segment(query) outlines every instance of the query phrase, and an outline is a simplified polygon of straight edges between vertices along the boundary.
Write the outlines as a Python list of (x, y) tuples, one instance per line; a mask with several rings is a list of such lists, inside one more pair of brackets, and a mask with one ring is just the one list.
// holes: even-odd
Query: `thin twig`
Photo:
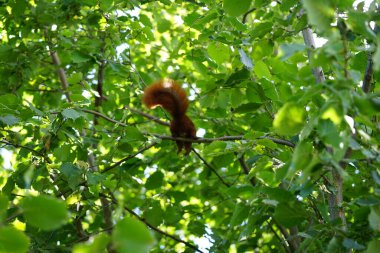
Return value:
[(142, 148), (137, 151), (136, 153), (128, 155), (128, 156), (115, 163), (110, 166), (107, 167), (101, 171), (101, 173), (105, 173), (114, 168), (118, 166), (124, 162), (130, 159), (131, 159), (141, 153), (149, 149), (157, 144), (158, 143), (152, 142), (154, 143), (149, 144)]
[(274, 229), (271, 223), (269, 222), (268, 221), (268, 225), (270, 229), (275, 236), (279, 241), (284, 248), (287, 253), (291, 253), (292, 252), (288, 245), (287, 245), (286, 241), (283, 240), (277, 233)]
[(171, 126), (169, 125), (171, 124), (165, 121), (160, 120), (160, 119), (149, 114), (143, 112), (139, 110), (125, 105), (124, 108), (128, 109), (129, 110), (134, 113), (138, 114), (151, 120), (159, 124), (167, 126)]
[(4, 143), (5, 145), (12, 146), (16, 148), (20, 148), (25, 149), (30, 151), (36, 155), (43, 158), (47, 163), (51, 163), (51, 160), (43, 153), (27, 146), (22, 145), (18, 144), (12, 143), (4, 139), (2, 139), (1, 141), (0, 139), (0, 143)]
[(119, 121), (113, 119), (99, 112), (91, 110), (86, 109), (78, 108), (78, 110), (83, 111), (83, 112), (92, 114), (102, 118), (108, 121), (119, 125), (124, 127), (128, 126), (128, 125)]
[(256, 10), (256, 8), (253, 8), (249, 10), (243, 15), (242, 22), (244, 25), (246, 23), (248, 15)]
[(311, 207), (316, 215), (318, 219), (318, 222), (321, 224), (325, 223), (324, 222), (323, 216), (322, 215), (319, 210), (314, 201), (314, 198), (312, 196), (308, 196), (308, 200), (310, 201), (311, 205)]
[(258, 139), (267, 139), (273, 141), (274, 143), (283, 145), (288, 146), (292, 148), (296, 147), (295, 146), (295, 144), (290, 141), (281, 139), (268, 136), (260, 136), (262, 137), (258, 137)]
[(226, 187), (230, 187), (231, 185), (225, 181), (224, 181), (223, 177), (221, 177), (218, 173), (204, 158), (193, 148), (190, 149), (196, 154), (196, 155), (206, 166), (207, 167), (215, 174), (218, 178)]
[[(158, 233), (164, 236), (172, 239), (187, 246), (188, 247), (196, 251), (197, 252), (203, 253), (203, 251), (199, 250), (196, 246), (177, 237), (166, 232), (154, 226), (147, 221), (146, 222), (145, 218), (141, 217), (131, 209), (128, 207), (124, 205), (124, 209), (128, 212), (146, 225), (153, 230)], [(115, 197), (111, 194), (111, 200), (113, 204), (118, 205), (118, 202)], [(106, 195), (102, 194), (104, 197), (106, 197)]]
[[(250, 171), (250, 169), (247, 164), (244, 158), (244, 154), (242, 154), (239, 158), (238, 156), (238, 160), (244, 172), (247, 176), (248, 178)], [(256, 186), (256, 178), (254, 176), (249, 179), (252, 185), (252, 186)]]
[(296, 242), (296, 240), (292, 239), (289, 233), (286, 229), (286, 228), (279, 224), (275, 221), (273, 221), (276, 225), (285, 239), (288, 243), (289, 244), (290, 252), (296, 252), (299, 246)]

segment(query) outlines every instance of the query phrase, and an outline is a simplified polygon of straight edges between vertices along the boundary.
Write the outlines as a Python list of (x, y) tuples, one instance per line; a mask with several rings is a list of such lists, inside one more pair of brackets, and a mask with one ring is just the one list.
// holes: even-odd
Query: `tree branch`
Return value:
[(370, 53), (368, 53), (368, 59), (364, 76), (362, 89), (365, 93), (369, 93), (371, 91), (372, 85), (373, 71), (374, 73), (373, 67), (373, 63), (372, 54)]
[[(336, 194), (332, 193), (329, 197), (330, 211), (330, 216), (333, 220), (336, 216), (336, 218), (340, 218), (343, 225), (343, 230), (347, 227), (345, 215), (343, 211), (339, 210), (339, 208), (342, 204), (343, 198), (343, 180), (340, 174), (333, 168), (331, 172), (334, 184), (337, 190)], [(310, 28), (307, 28), (302, 31), (305, 43), (309, 48), (313, 49), (316, 47), (314, 40), (313, 35)], [(325, 81), (325, 77), (323, 71), (321, 67), (316, 67), (312, 69), (316, 80), (316, 83), (320, 83)], [(309, 63), (311, 59), (311, 53), (309, 49), (308, 51)], [(303, 14), (304, 10), (302, 9), (299, 13)]]
[[(229, 141), (244, 140), (243, 135), (233, 136), (227, 136), (212, 138), (201, 138), (193, 139), (178, 137), (167, 136), (165, 135), (145, 133), (145, 135), (150, 135), (154, 136), (163, 140), (170, 140), (177, 141), (175, 140), (186, 141), (196, 143), (210, 143), (216, 141)], [(113, 119), (105, 115), (98, 112), (91, 110), (78, 108), (83, 112), (93, 114), (98, 116), (108, 121), (119, 125), (125, 127), (129, 125)], [(295, 144), (289, 141), (273, 137), (267, 136), (261, 136), (256, 139), (267, 139), (272, 141), (277, 144), (288, 146), (294, 149)], [(141, 115), (150, 119), (162, 125), (170, 126), (170, 123), (161, 120), (155, 117), (132, 108), (126, 106), (126, 108)]]
[[(317, 47), (316, 46), (311, 29), (307, 27), (303, 30), (302, 31), (303, 36), (305, 44), (309, 49), (307, 50), (309, 62), (310, 62), (311, 58), (311, 51), (315, 49)], [(319, 67), (316, 67), (312, 68), (312, 72), (315, 78), (316, 82), (317, 83), (321, 83), (325, 81), (325, 77), (322, 68), (318, 66)]]
[[(98, 96), (95, 96), (95, 100), (94, 103), (97, 111), (102, 104), (103, 100), (103, 90), (104, 78), (104, 74), (106, 63), (105, 59), (101, 59), (98, 68), (97, 84), (97, 88)], [(112, 207), (110, 203), (106, 197), (100, 196), (101, 205), (103, 210), (104, 224), (104, 228), (108, 228), (113, 226), (112, 217)], [(92, 152), (89, 155), (89, 163), (93, 170), (94, 171), (100, 171), (95, 162), (95, 156)], [(95, 126), (98, 125), (98, 114), (94, 114), (94, 121), (93, 136), (96, 132)], [(111, 244), (107, 246), (108, 251), (111, 253), (115, 252)], [(105, 55), (104, 54), (104, 44), (101, 49), (101, 56)], [(92, 146), (96, 151), (97, 147), (97, 144), (93, 144)], [(108, 233), (112, 233), (109, 230)]]
[(64, 69), (61, 67), (61, 63), (58, 55), (57, 52), (53, 51), (51, 51), (50, 54), (51, 57), (54, 65), (58, 68), (57, 72), (61, 82), (61, 86), (64, 91), (64, 93), (68, 102), (72, 102), (71, 101), (70, 95), (68, 91), (69, 86)]

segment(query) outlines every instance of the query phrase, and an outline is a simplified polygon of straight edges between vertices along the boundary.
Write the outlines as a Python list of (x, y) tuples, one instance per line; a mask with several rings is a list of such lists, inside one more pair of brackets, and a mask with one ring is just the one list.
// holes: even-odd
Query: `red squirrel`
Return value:
[[(185, 114), (189, 103), (184, 89), (177, 83), (173, 80), (169, 79), (164, 79), (155, 82), (149, 86), (145, 88), (142, 101), (149, 109), (160, 106), (170, 113), (172, 117), (170, 124), (170, 130), (172, 134), (172, 137), (180, 137), (196, 139), (196, 129), (191, 119)], [(191, 142), (177, 140), (176, 142), (178, 149), (178, 154), (184, 147), (186, 156), (191, 150)]]

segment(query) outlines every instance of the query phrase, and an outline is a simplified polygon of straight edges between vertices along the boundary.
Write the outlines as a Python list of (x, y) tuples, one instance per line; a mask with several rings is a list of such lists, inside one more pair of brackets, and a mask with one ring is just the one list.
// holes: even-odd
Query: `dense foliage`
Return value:
[[(379, 135), (380, 89), (376, 84), (380, 79), (380, 17), (378, 1), (330, 0), (223, 0), (162, 0), (158, 1), (90, 0), (6, 0), (0, 2), (0, 151), (0, 252), (270, 252), (376, 252), (380, 245), (380, 176)], [(162, 109), (148, 110), (141, 103), (142, 92), (147, 85), (165, 76), (183, 83), (191, 101), (188, 114), (197, 126), (199, 138), (188, 156), (178, 154), (167, 125), (170, 116)], [(312, 37), (322, 42), (316, 48)]]

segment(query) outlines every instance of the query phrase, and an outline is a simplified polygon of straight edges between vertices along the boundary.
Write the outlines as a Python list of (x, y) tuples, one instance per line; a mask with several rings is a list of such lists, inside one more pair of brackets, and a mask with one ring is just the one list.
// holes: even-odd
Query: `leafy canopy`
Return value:
[[(380, 223), (379, 94), (380, 66), (379, 1), (251, 0), (185, 0), (135, 1), (109, 0), (19, 1), (11, 0), (0, 3), (0, 167), (0, 252), (258, 252), (378, 252)], [(147, 85), (166, 76), (183, 84), (190, 99), (188, 114), (197, 127), (199, 136), (189, 156), (176, 153), (175, 143), (169, 136), (169, 115), (160, 108), (149, 111), (141, 103), (142, 92)], [(312, 38), (318, 38), (318, 45), (313, 45)]]

